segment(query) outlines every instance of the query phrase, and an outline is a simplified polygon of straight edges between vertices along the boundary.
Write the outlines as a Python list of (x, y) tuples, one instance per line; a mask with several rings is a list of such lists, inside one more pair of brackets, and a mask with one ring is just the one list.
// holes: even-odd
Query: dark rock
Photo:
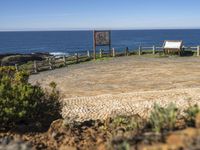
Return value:
[(40, 61), (44, 59), (40, 56), (36, 55), (13, 55), (11, 56), (7, 56), (3, 58), (2, 57), (1, 64), (3, 66), (7, 66), (12, 65), (19, 64), (28, 63), (26, 62), (37, 60), (38, 62), (38, 60)]
[(1, 65), (4, 66), (19, 64), (19, 65), (22, 64), (26, 63), (30, 61), (35, 61), (33, 60), (40, 61), (45, 59), (45, 58), (50, 56), (49, 53), (33, 53), (31, 54), (0, 54), (0, 57)]
[(31, 150), (32, 148), (30, 144), (31, 143), (28, 143), (24, 142), (19, 139), (14, 139), (11, 137), (7, 136), (5, 137), (0, 139), (0, 150)]
[(9, 143), (14, 139), (8, 136), (4, 136), (6, 137), (0, 139), (0, 144), (5, 145), (9, 144)]

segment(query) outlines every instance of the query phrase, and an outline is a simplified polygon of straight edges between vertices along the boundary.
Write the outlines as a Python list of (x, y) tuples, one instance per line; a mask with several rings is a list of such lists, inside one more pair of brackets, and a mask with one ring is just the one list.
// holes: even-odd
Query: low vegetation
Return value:
[(173, 130), (175, 126), (177, 119), (177, 118), (179, 114), (178, 110), (175, 105), (171, 103), (170, 105), (165, 108), (161, 107), (160, 106), (156, 104), (154, 105), (154, 109), (151, 113), (149, 120), (149, 122), (152, 128), (152, 130), (159, 133), (164, 130)]
[(195, 121), (197, 114), (199, 114), (200, 113), (200, 109), (198, 105), (192, 105), (187, 109), (185, 111), (186, 115), (186, 119), (185, 119), (188, 126), (194, 126), (195, 125)]
[[(194, 128), (200, 125), (196, 124), (200, 122), (197, 117), (200, 113), (200, 109), (198, 105), (190, 105), (182, 114), (181, 111), (172, 103), (165, 107), (161, 107), (160, 105), (156, 104), (154, 105), (154, 109), (152, 110), (148, 119), (146, 120), (137, 117), (137, 120), (134, 116), (129, 117), (121, 116), (114, 118), (112, 124), (111, 122), (112, 129), (110, 130), (115, 130), (119, 128), (120, 128), (124, 129), (121, 138), (119, 138), (118, 134), (116, 134), (111, 138), (111, 142), (109, 143), (109, 147), (111, 147), (111, 149), (128, 150), (133, 148), (138, 149), (137, 145), (142, 145), (145, 143), (146, 145), (150, 145), (158, 143), (166, 143), (167, 137), (169, 134), (175, 132), (179, 130), (179, 128), (182, 129), (189, 127), (189, 133), (187, 133), (187, 129), (182, 133), (185, 134), (191, 134), (190, 128)], [(200, 147), (197, 145), (186, 145), (192, 147), (196, 147), (198, 150)], [(181, 136), (181, 132), (177, 134), (179, 135), (180, 134)], [(197, 138), (198, 140), (198, 137), (194, 137)], [(178, 144), (177, 147), (179, 146)]]
[[(73, 147), (77, 147), (80, 149), (96, 149), (99, 147), (110, 150), (120, 150), (139, 149), (138, 145), (139, 146), (144, 145), (153, 145), (157, 143), (166, 143), (168, 134), (175, 133), (182, 129), (189, 127), (191, 127), (187, 129), (195, 128), (195, 122), (197, 114), (199, 114), (199, 107), (196, 105), (192, 105), (182, 113), (172, 102), (171, 104), (165, 107), (162, 107), (157, 104), (155, 104), (154, 108), (150, 114), (148, 119), (144, 119), (136, 115), (132, 116), (117, 116), (113, 118), (109, 118), (103, 121), (99, 120), (92, 120), (84, 122), (76, 122), (72, 123), (65, 120), (65, 127), (64, 129), (66, 133), (63, 134), (72, 133), (68, 137), (68, 139), (76, 139), (71, 144), (71, 141), (68, 144)], [(194, 123), (189, 123), (191, 121)]]
[(44, 91), (39, 85), (32, 85), (28, 83), (28, 79), (29, 75), (23, 71), (16, 71), (14, 67), (0, 67), (0, 123), (1, 121), (0, 128), (2, 130), (6, 130), (11, 129), (21, 124), (29, 124), (37, 121), (41, 124), (48, 124), (59, 117), (60, 104), (59, 103), (59, 92), (57, 92), (55, 83), (51, 83), (52, 91), (48, 92)]

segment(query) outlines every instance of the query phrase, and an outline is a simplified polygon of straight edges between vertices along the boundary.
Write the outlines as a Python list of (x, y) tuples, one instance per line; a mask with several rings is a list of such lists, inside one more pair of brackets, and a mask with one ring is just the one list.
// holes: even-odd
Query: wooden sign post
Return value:
[(96, 47), (99, 46), (109, 46), (109, 55), (111, 55), (111, 31), (94, 31), (93, 34), (93, 56), (95, 60), (96, 58)]

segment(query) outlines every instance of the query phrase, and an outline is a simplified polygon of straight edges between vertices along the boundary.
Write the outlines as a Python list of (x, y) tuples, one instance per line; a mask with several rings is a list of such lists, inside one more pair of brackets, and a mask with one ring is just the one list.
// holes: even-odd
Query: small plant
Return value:
[(124, 142), (120, 144), (115, 147), (116, 150), (130, 150), (130, 144), (128, 142), (124, 141)]
[(107, 129), (112, 130), (110, 131), (121, 128), (122, 129), (125, 131), (136, 131), (140, 128), (142, 128), (144, 123), (142, 119), (140, 117), (136, 116), (116, 116), (118, 117), (110, 118), (110, 119), (105, 121), (104, 124), (104, 128)]
[(122, 116), (118, 116), (111, 118), (109, 118), (103, 121), (99, 128), (101, 132), (107, 133), (106, 134), (108, 139), (107, 144), (108, 149), (127, 150), (131, 149), (130, 148), (130, 146), (128, 142), (132, 139), (137, 135), (141, 134), (142, 130), (145, 126), (146, 123), (144, 119), (137, 115), (127, 116), (120, 115)]
[(168, 107), (165, 108), (160, 106), (156, 104), (154, 105), (154, 109), (151, 113), (149, 120), (149, 122), (153, 130), (154, 131), (158, 133), (164, 130), (172, 130), (174, 129), (178, 114), (178, 110), (175, 105), (171, 103)]
[(0, 67), (0, 79), (1, 79), (5, 76), (7, 76), (11, 78), (13, 78), (15, 73), (16, 72), (15, 67), (7, 66), (9, 67)]
[(189, 126), (194, 126), (195, 124), (195, 120), (198, 113), (200, 113), (200, 109), (198, 105), (197, 104), (195, 105), (192, 106), (192, 105), (185, 111), (186, 115), (186, 121)]

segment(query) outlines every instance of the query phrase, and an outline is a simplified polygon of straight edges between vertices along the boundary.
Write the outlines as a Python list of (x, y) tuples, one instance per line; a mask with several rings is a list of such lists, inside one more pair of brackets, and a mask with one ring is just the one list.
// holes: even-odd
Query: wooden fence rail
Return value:
[[(140, 46), (138, 48), (138, 55), (141, 55), (143, 51), (147, 51), (147, 50), (151, 51), (152, 49), (152, 54), (156, 54), (156, 52), (159, 52), (163, 50), (163, 47), (156, 47), (154, 44), (152, 47)], [(190, 47), (188, 46), (189, 47), (183, 46), (183, 49), (189, 51), (196, 51), (198, 57), (199, 55), (200, 57), (200, 46), (195, 46), (197, 47), (191, 46)]]
[[(25, 64), (21, 65), (15, 64), (15, 66), (16, 70), (25, 69), (29, 72), (32, 73), (37, 73), (41, 71), (50, 70), (70, 65), (70, 64), (74, 64), (91, 60), (95, 56), (92, 56), (90, 51), (86, 51), (86, 53), (78, 54), (80, 53), (75, 53), (74, 55), (68, 56), (61, 56), (57, 57), (53, 56), (49, 57), (42, 61), (34, 61), (30, 64), (29, 65)], [(154, 55), (158, 53), (161, 53), (163, 49), (163, 47), (159, 47), (154, 45), (152, 46), (140, 46), (139, 45), (138, 50), (135, 50), (129, 51), (127, 47), (124, 51), (125, 52), (117, 52), (115, 48), (112, 48), (111, 53), (110, 55), (110, 52), (107, 52), (102, 49), (99, 50), (99, 54), (97, 54), (96, 58), (111, 57), (125, 56), (132, 55), (137, 55), (152, 54)], [(197, 54), (196, 55), (196, 56), (200, 56), (200, 46), (194, 47), (189, 47), (183, 46), (184, 50), (191, 51), (192, 51)]]
[(72, 56), (62, 56), (56, 57), (54, 56), (48, 57), (44, 60), (40, 61), (36, 61), (30, 62), (29, 63), (20, 65), (16, 64), (15, 65), (16, 70), (21, 70), (25, 69), (26, 70), (30, 73), (32, 74), (37, 73), (41, 71), (49, 70), (53, 70), (53, 69), (62, 67), (67, 66), (69, 65), (78, 63), (88, 61), (92, 59), (90, 53), (90, 52), (86, 51), (88, 52), (84, 55), (81, 55), (77, 53), (76, 53)]

